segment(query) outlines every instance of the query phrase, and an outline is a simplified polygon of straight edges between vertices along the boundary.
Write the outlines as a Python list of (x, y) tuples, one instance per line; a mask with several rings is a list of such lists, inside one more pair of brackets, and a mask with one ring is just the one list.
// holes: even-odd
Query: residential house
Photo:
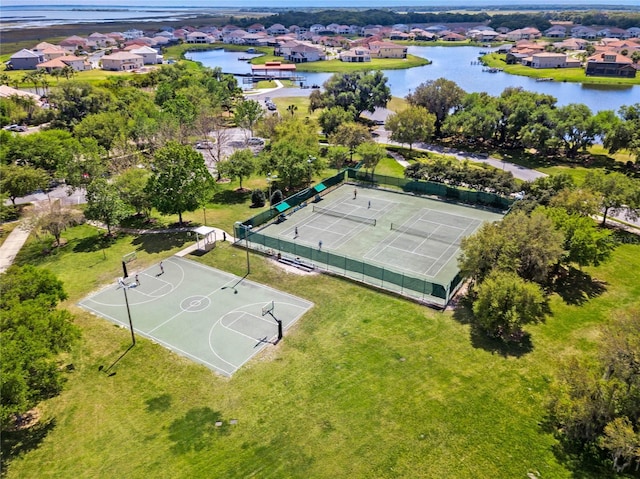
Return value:
[(404, 24), (394, 24), (391, 28), (393, 31), (397, 31), (405, 33), (409, 33), (410, 29), (408, 25)]
[(101, 65), (104, 70), (117, 71), (128, 71), (140, 69), (144, 65), (142, 56), (128, 52), (118, 52), (110, 55), (106, 55), (101, 58)]
[(23, 49), (11, 55), (8, 65), (14, 70), (33, 70), (37, 69), (37, 65), (45, 61), (45, 56), (41, 53), (37, 53), (27, 49)]
[(65, 55), (67, 56), (58, 57), (41, 63), (37, 65), (37, 70), (43, 70), (50, 74), (54, 70), (61, 70), (66, 67), (70, 67), (75, 71), (84, 71), (91, 70), (91, 65), (86, 58), (73, 55)]
[(585, 74), (588, 76), (607, 76), (614, 77), (635, 78), (637, 71), (637, 67), (630, 58), (614, 52), (603, 52), (592, 56), (587, 59)]
[(523, 65), (538, 69), (553, 68), (576, 68), (580, 66), (580, 61), (569, 57), (564, 53), (540, 52), (532, 55), (521, 60)]
[(223, 35), (223, 42), (226, 43), (240, 45), (245, 44), (245, 37), (250, 34), (244, 30), (238, 28)]
[(95, 32), (87, 37), (88, 42), (98, 48), (104, 48), (115, 43), (113, 39), (107, 35)]
[(369, 49), (371, 53), (371, 57), (380, 58), (407, 58), (407, 47), (403, 45), (399, 45), (392, 42), (378, 41), (371, 41), (368, 45)]
[(185, 36), (185, 42), (191, 44), (207, 44), (214, 43), (213, 39), (207, 34), (199, 31), (188, 33)]
[(415, 28), (411, 30), (411, 34), (413, 34), (415, 40), (424, 41), (434, 41), (438, 38), (437, 34), (423, 30), (424, 29), (422, 29)]
[(631, 27), (627, 29), (627, 38), (636, 38), (640, 37), (640, 27)]
[(357, 25), (350, 25), (349, 28), (349, 35), (356, 35), (361, 36), (363, 31), (361, 26)]
[(301, 63), (312, 62), (321, 60), (325, 58), (324, 52), (320, 49), (307, 45), (301, 44), (296, 46), (291, 49), (289, 55), (285, 56), (284, 59), (293, 63)]
[(411, 39), (414, 38), (414, 35), (409, 33), (402, 32), (400, 31), (394, 30), (389, 33), (389, 40), (402, 40), (406, 41)]
[(544, 36), (550, 38), (565, 38), (567, 35), (567, 30), (565, 26), (561, 25), (554, 25), (548, 29), (544, 31)]
[(163, 61), (163, 56), (159, 54), (157, 50), (151, 47), (147, 46), (143, 46), (135, 49), (130, 50), (130, 53), (141, 56), (143, 59), (143, 65), (150, 65), (161, 64)]
[(595, 40), (597, 37), (597, 33), (595, 29), (588, 27), (583, 26), (579, 25), (571, 28), (571, 36), (577, 38), (581, 38), (589, 40)]
[(344, 62), (371, 62), (371, 56), (370, 52), (367, 48), (361, 47), (355, 47), (345, 51), (341, 52), (339, 55), (340, 60)]
[(596, 34), (599, 37), (604, 37), (618, 39), (622, 39), (627, 37), (627, 31), (623, 29), (615, 27), (607, 27), (597, 31)]
[(255, 23), (250, 26), (246, 28), (248, 33), (253, 34), (266, 31), (265, 26), (259, 23)]
[(337, 33), (337, 31), (340, 26), (339, 24), (335, 23), (331, 23), (326, 26), (324, 31), (332, 32), (333, 33)]
[(289, 31), (282, 24), (276, 23), (266, 29), (267, 32), (271, 35), (283, 35), (289, 33)]
[(274, 55), (279, 56), (286, 57), (291, 55), (292, 49), (296, 47), (302, 43), (293, 40), (282, 42), (277, 44), (277, 45), (274, 49)]
[(84, 50), (87, 46), (87, 40), (81, 37), (75, 35), (62, 40), (59, 44), (59, 46), (69, 53), (74, 53), (79, 50)]
[(586, 40), (578, 38), (568, 38), (560, 42), (553, 43), (553, 47), (565, 50), (583, 50), (588, 46), (589, 42)]
[(45, 50), (51, 49), (55, 49), (61, 51), (64, 55), (65, 51), (65, 50), (58, 46), (47, 42), (40, 42), (40, 43), (35, 46), (36, 47), (29, 49), (32, 51), (38, 53), (44, 53)]
[(525, 40), (532, 40), (538, 38), (542, 36), (541, 32), (536, 28), (532, 27), (525, 27), (527, 28), (518, 29), (508, 32), (506, 35), (507, 40), (512, 41)]
[(144, 36), (144, 32), (140, 30), (135, 29), (131, 29), (122, 33), (123, 36), (125, 40), (129, 40), (143, 37)]
[(382, 28), (381, 26), (377, 25), (368, 25), (364, 27), (363, 26), (362, 36), (366, 37), (377, 36), (381, 34)]
[(465, 41), (467, 39), (464, 35), (453, 32), (441, 32), (445, 34), (441, 36), (440, 35), (439, 40), (447, 42)]
[(309, 32), (314, 33), (312, 34), (317, 34), (322, 31), (325, 31), (326, 29), (324, 25), (320, 24), (314, 24), (309, 27)]
[(490, 42), (495, 41), (496, 37), (498, 37), (499, 33), (489, 27), (480, 26), (467, 31), (466, 36), (471, 39), (478, 42)]

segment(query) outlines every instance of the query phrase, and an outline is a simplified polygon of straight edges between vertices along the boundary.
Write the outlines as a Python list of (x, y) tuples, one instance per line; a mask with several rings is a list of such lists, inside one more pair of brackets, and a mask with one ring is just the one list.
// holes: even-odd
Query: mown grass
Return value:
[(578, 82), (586, 84), (633, 85), (640, 85), (640, 77), (632, 78), (619, 78), (592, 76), (586, 76), (584, 68), (566, 68), (540, 69), (528, 67), (520, 64), (510, 65), (506, 64), (504, 54), (491, 53), (482, 57), (482, 61), (488, 66), (502, 69), (507, 73), (515, 75), (526, 76), (534, 78), (552, 78), (556, 81), (569, 82)]
[[(291, 478), (324, 477), (433, 478), (524, 477), (531, 471), (543, 477), (608, 477), (604, 471), (575, 471), (554, 454), (556, 441), (543, 427), (548, 384), (560, 357), (592, 347), (595, 328), (614, 311), (637, 303), (640, 297), (640, 245), (628, 244), (617, 248), (611, 263), (587, 271), (603, 283), (606, 291), (584, 304), (566, 304), (556, 295), (552, 299), (553, 316), (544, 324), (528, 328), (532, 335), (532, 349), (509, 354), (482, 338), (473, 338), (462, 316), (442, 313), (334, 277), (289, 275), (267, 259), (253, 254), (251, 279), (312, 300), (316, 306), (289, 331), (283, 341), (243, 367), (232, 379), (225, 379), (143, 338), (115, 364), (112, 377), (99, 370), (115, 362), (129, 346), (129, 333), (74, 307), (73, 303), (100, 284), (112, 282), (119, 270), (119, 257), (141, 240), (126, 235), (114, 240), (102, 255), (99, 232), (86, 225), (67, 231), (68, 249), (44, 258), (28, 246), (18, 261), (46, 266), (64, 279), (84, 338), (72, 356), (73, 366), (65, 392), (40, 406), (48, 433), (10, 463), (6, 477), (160, 477)], [(244, 252), (224, 243), (198, 261), (241, 275), (245, 270)], [(141, 264), (163, 258), (178, 249), (175, 238), (156, 237), (138, 254)]]

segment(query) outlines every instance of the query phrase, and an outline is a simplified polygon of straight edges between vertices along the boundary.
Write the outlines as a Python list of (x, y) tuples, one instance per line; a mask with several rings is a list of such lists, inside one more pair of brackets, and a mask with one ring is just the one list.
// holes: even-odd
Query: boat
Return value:
[(545, 77), (543, 78), (537, 78), (536, 81), (539, 82), (554, 81), (554, 79), (553, 78)]
[(503, 70), (498, 68), (492, 67), (488, 67), (490, 68), (484, 68), (483, 70), (484, 72), (495, 73), (502, 71)]

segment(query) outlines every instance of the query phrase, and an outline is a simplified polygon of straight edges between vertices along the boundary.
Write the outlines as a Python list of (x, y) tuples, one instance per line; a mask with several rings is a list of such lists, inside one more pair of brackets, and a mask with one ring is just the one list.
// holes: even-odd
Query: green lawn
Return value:
[(618, 78), (591, 76), (586, 76), (584, 68), (570, 68), (538, 69), (525, 66), (520, 64), (512, 65), (507, 65), (505, 61), (505, 55), (493, 53), (482, 56), (482, 61), (488, 66), (503, 69), (506, 73), (537, 78), (552, 78), (556, 81), (569, 82), (576, 82), (592, 84), (633, 85), (640, 85), (640, 75), (635, 78)]
[[(626, 303), (638, 296), (639, 290), (616, 285), (615, 264), (638, 271), (638, 247), (626, 246), (616, 253), (616, 263), (598, 271), (613, 289), (591, 303), (586, 320), (575, 313), (583, 308), (569, 308), (554, 300), (554, 307), (564, 313), (533, 329), (535, 349), (519, 359), (501, 356), (470, 344), (468, 328), (445, 315), (332, 278), (290, 276), (255, 256), (251, 275), (258, 280), (313, 300), (318, 306), (295, 328), (278, 348), (244, 368), (232, 380), (225, 380), (144, 340), (119, 363), (112, 378), (98, 372), (98, 366), (112, 362), (127, 345), (127, 332), (83, 313), (79, 321), (84, 331), (83, 347), (74, 358), (76, 367), (65, 393), (42, 407), (46, 420), (55, 418), (56, 424), (39, 448), (12, 464), (8, 477), (57, 476), (101, 477), (250, 477), (326, 477), (330, 475), (357, 477), (521, 477), (529, 471), (539, 470), (543, 477), (571, 477), (550, 452), (554, 440), (539, 429), (546, 379), (556, 355), (573, 348), (566, 343), (568, 339), (586, 341), (615, 301)], [(202, 259), (205, 263), (242, 274), (245, 256), (226, 244)], [(60, 261), (48, 264), (60, 274), (71, 266)], [(128, 239), (124, 238), (114, 246), (125, 252)], [(212, 424), (219, 419), (226, 424), (219, 430)], [(231, 418), (239, 420), (236, 426), (226, 425)]]
[[(251, 254), (251, 279), (311, 300), (317, 305), (288, 333), (283, 342), (243, 367), (232, 379), (224, 379), (144, 338), (116, 364), (110, 377), (98, 369), (113, 364), (129, 345), (129, 333), (76, 308), (73, 303), (119, 274), (121, 255), (137, 248), (139, 265), (154, 263), (188, 244), (186, 235), (121, 236), (114, 240), (105, 240), (103, 233), (85, 225), (65, 231), (69, 243), (54, 255), (42, 256), (43, 243), (32, 240), (21, 253), (17, 262), (46, 266), (64, 279), (83, 339), (70, 358), (74, 365), (65, 392), (41, 405), (42, 419), (35, 431), (42, 438), (21, 443), (26, 451), (10, 463), (7, 478), (38, 477), (148, 477), (303, 478), (316, 477), (437, 478), (524, 477), (531, 471), (543, 478), (606, 477), (602, 471), (573, 470), (554, 454), (556, 440), (539, 425), (544, 420), (547, 386), (560, 358), (576, 351), (590, 351), (596, 328), (614, 312), (640, 302), (640, 244), (625, 244), (617, 249), (610, 264), (585, 270), (604, 284), (605, 292), (582, 305), (565, 303), (557, 296), (552, 296), (552, 315), (546, 323), (528, 328), (532, 335), (531, 350), (509, 355), (483, 338), (472, 337), (462, 315), (438, 312), (334, 277), (290, 275), (259, 255)], [(233, 184), (220, 192), (231, 205), (209, 206), (207, 223), (225, 227), (256, 212), (233, 193)], [(224, 243), (198, 261), (240, 275), (245, 273), (245, 252)], [(263, 178), (248, 179), (249, 185), (264, 185)], [(392, 168), (385, 159), (377, 170)]]

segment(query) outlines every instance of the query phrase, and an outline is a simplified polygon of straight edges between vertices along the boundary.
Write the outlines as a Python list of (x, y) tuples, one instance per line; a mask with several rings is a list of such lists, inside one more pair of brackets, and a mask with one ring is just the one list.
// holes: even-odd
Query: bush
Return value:
[(264, 192), (260, 189), (256, 189), (252, 191), (251, 197), (252, 207), (262, 207), (264, 206), (266, 201)]
[(273, 193), (270, 199), (270, 204), (274, 205), (284, 200), (284, 196), (281, 190), (277, 189)]

